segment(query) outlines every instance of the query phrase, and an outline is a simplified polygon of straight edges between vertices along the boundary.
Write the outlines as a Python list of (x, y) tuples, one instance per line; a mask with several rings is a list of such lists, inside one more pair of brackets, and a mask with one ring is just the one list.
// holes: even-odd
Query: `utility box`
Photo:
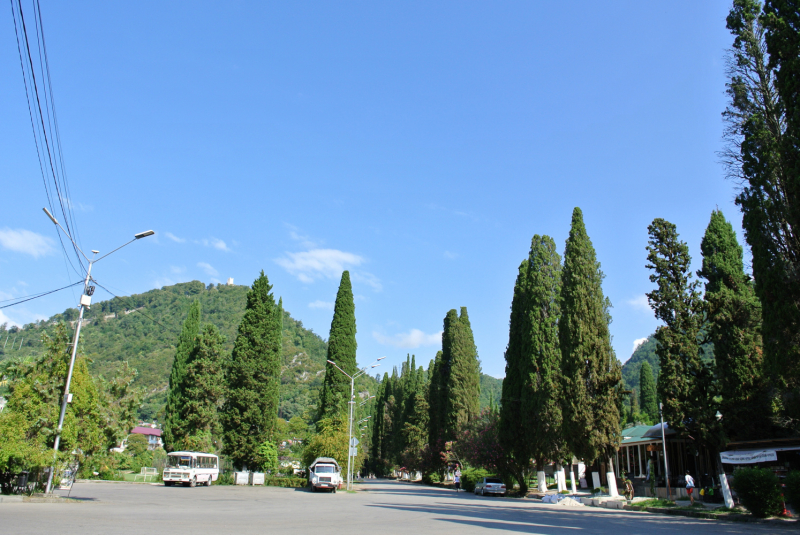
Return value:
[(235, 485), (248, 485), (249, 481), (249, 472), (234, 472), (233, 477)]
[(265, 485), (265, 474), (261, 472), (251, 472), (249, 475), (249, 484), (254, 486), (255, 485)]

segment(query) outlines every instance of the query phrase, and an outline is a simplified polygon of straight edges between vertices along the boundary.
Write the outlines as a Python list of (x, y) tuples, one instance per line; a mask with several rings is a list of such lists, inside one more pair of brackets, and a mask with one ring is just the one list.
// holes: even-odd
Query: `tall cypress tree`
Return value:
[(553, 240), (548, 236), (535, 235), (532, 240), (529, 257), (520, 265), (512, 302), (508, 346), (505, 354), (506, 372), (503, 384), (500, 417), (500, 441), (513, 458), (512, 466), (522, 494), (527, 491), (527, 472), (532, 457), (540, 467), (545, 460), (562, 459), (565, 453), (562, 431), (561, 391), (560, 377), (561, 355), (558, 339), (558, 324), (560, 313), (561, 262)]
[(716, 393), (713, 375), (709, 367), (703, 363), (701, 350), (702, 303), (698, 288), (700, 283), (692, 278), (690, 267), (691, 259), (685, 242), (680, 241), (675, 225), (658, 217), (648, 228), (650, 239), (648, 243), (648, 268), (654, 270), (649, 279), (658, 287), (647, 295), (650, 305), (658, 319), (665, 323), (656, 330), (655, 337), (658, 342), (656, 352), (659, 356), (660, 368), (657, 386), (659, 399), (663, 405), (664, 420), (682, 437), (693, 437), (692, 445), (706, 445), (714, 451), (721, 446), (721, 430), (715, 417), (717, 406), (714, 400)]
[(763, 438), (769, 435), (771, 409), (764, 382), (761, 336), (761, 304), (756, 296), (752, 282), (744, 272), (743, 251), (737, 240), (733, 227), (717, 209), (712, 215), (701, 244), (703, 264), (697, 275), (706, 279), (704, 298), (708, 337), (714, 345), (716, 371), (722, 399), (720, 409), (724, 417), (722, 421), (726, 436), (731, 440), (741, 440)]
[(179, 337), (170, 375), (165, 411), (164, 434), (164, 439), (167, 450), (174, 451), (173, 445), (183, 441), (186, 434), (181, 419), (184, 402), (184, 395), (183, 391), (185, 374), (192, 352), (196, 349), (201, 322), (201, 303), (196, 299), (191, 305)]
[(568, 448), (578, 458), (591, 462), (601, 457), (610, 458), (619, 446), (620, 426), (617, 386), (621, 379), (621, 369), (611, 347), (609, 329), (610, 316), (608, 312), (609, 304), (602, 291), (603, 274), (597, 261), (595, 251), (585, 229), (581, 210), (576, 207), (573, 213), (570, 233), (566, 243), (562, 276), (562, 291), (561, 318), (559, 322), (559, 338), (562, 355), (562, 374), (565, 393), (563, 407), (564, 431)]
[(429, 439), (432, 449), (441, 450), (444, 445), (444, 415), (446, 387), (449, 369), (444, 362), (443, 351), (438, 351), (429, 368), (429, 374), (430, 378), (429, 385)]
[(450, 310), (444, 320), (443, 345), (443, 360), (449, 363), (449, 377), (446, 385), (446, 392), (444, 414), (445, 438), (452, 441), (464, 425), (468, 423), (478, 415), (479, 411), (480, 383), (480, 366), (466, 307), (461, 307), (460, 316), (455, 309)]
[(645, 360), (640, 368), (639, 395), (639, 408), (652, 422), (659, 421), (655, 379), (653, 373), (652, 368), (648, 362)]
[(224, 394), (224, 386), (219, 380), (223, 373), (223, 345), (226, 339), (213, 324), (206, 324), (198, 339), (198, 343), (191, 355), (182, 386), (184, 401), (181, 413), (181, 420), (185, 434), (181, 441), (175, 443), (176, 449), (211, 452), (217, 451), (217, 446), (221, 433), (218, 411)]
[[(355, 309), (349, 271), (343, 271), (336, 299), (328, 343), (327, 360), (336, 363), (343, 371), (352, 376), (356, 373), (356, 349), (357, 351)], [(319, 418), (328, 418), (347, 411), (350, 398), (350, 380), (328, 361), (326, 365), (324, 382), (320, 395)]]
[(225, 445), (224, 450), (236, 466), (258, 467), (266, 461), (259, 452), (259, 446), (269, 440), (273, 441), (279, 403), (279, 381), (281, 365), (281, 310), (275, 302), (268, 279), (263, 270), (248, 292), (245, 313), (240, 324), (231, 357), (226, 369), (227, 397), (222, 410), (222, 421)]

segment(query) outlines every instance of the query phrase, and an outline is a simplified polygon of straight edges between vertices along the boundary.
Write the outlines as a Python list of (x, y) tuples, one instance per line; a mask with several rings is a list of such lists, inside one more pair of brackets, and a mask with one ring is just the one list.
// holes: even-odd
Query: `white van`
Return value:
[(165, 486), (171, 486), (177, 483), (181, 483), (185, 486), (195, 487), (199, 483), (203, 483), (207, 486), (211, 486), (212, 482), (218, 480), (219, 470), (219, 463), (217, 455), (208, 453), (179, 451), (168, 453), (165, 467), (162, 476)]
[(309, 481), (312, 493), (320, 489), (329, 489), (334, 493), (341, 488), (343, 481), (341, 475), (341, 470), (337, 461), (333, 458), (319, 457), (309, 466)]

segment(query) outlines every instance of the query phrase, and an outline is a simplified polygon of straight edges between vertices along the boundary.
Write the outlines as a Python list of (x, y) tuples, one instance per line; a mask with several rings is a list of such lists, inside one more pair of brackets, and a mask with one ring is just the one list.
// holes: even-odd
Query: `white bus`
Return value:
[(195, 487), (199, 483), (203, 483), (207, 486), (211, 486), (212, 482), (218, 480), (219, 470), (219, 461), (217, 455), (208, 453), (179, 451), (168, 454), (165, 468), (162, 475), (165, 486), (171, 486), (177, 483), (181, 483), (185, 486)]

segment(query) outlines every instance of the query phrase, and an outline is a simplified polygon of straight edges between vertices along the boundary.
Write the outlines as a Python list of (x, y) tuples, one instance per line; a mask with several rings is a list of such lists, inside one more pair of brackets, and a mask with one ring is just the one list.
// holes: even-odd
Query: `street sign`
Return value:
[(349, 455), (353, 457), (355, 457), (358, 455), (358, 451), (357, 447), (353, 446), (354, 447), (350, 447), (350, 451)]
[(350, 446), (354, 447), (358, 445), (359, 444), (359, 440), (355, 437), (351, 437), (350, 442)]

